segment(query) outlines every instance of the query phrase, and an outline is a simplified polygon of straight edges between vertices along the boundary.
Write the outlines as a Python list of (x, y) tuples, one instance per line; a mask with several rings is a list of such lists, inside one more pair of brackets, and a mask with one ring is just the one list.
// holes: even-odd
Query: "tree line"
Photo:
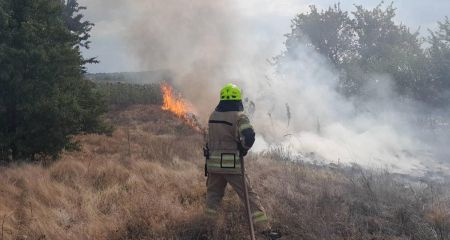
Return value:
[(103, 97), (108, 106), (121, 108), (126, 107), (133, 105), (148, 105), (152, 104), (161, 105), (163, 101), (163, 97), (161, 92), (159, 83), (143, 84), (138, 84), (115, 82), (96, 82), (96, 87)]
[(312, 4), (308, 13), (298, 14), (292, 21), (292, 30), (287, 36), (285, 52), (276, 58), (278, 66), (296, 59), (299, 47), (313, 48), (328, 59), (339, 72), (339, 91), (347, 96), (364, 96), (364, 86), (371, 81), (377, 81), (373, 77), (376, 73), (388, 74), (393, 80), (395, 91), (401, 96), (414, 99), (432, 106), (447, 106), (450, 99), (450, 23), (448, 17), (437, 23), (438, 28), (434, 31), (428, 29), (429, 37), (421, 37), (419, 30), (411, 31), (406, 25), (395, 23), (396, 10), (392, 3), (384, 7), (382, 2), (373, 9), (367, 9), (360, 5), (355, 6), (355, 11), (351, 12), (343, 11), (338, 3), (324, 10), (319, 10)]

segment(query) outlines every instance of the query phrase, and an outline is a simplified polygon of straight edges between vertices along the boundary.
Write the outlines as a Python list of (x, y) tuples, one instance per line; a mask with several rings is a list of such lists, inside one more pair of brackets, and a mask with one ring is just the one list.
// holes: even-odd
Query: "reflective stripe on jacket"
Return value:
[(207, 159), (207, 169), (209, 173), (234, 174), (241, 174), (240, 154), (238, 144), (241, 144), (243, 148), (248, 150), (251, 146), (247, 145), (243, 136), (242, 138), (242, 132), (249, 129), (253, 130), (248, 118), (242, 111), (232, 111), (224, 112), (214, 111), (211, 115), (209, 121), (208, 143), (209, 151), (209, 159)]

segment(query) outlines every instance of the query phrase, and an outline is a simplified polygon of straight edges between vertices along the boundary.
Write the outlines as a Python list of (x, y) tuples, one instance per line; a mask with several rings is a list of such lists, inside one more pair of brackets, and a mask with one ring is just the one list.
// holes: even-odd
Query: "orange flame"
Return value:
[(205, 131), (196, 117), (193, 113), (191, 105), (187, 101), (183, 100), (179, 94), (175, 95), (173, 90), (171, 86), (165, 83), (161, 84), (161, 90), (163, 94), (163, 101), (162, 110), (171, 112), (184, 121), (187, 125), (191, 126), (195, 130), (201, 132)]
[(163, 94), (163, 102), (162, 109), (166, 111), (169, 111), (173, 113), (178, 117), (181, 118), (185, 118), (188, 114), (190, 112), (190, 108), (188, 103), (179, 96), (180, 95), (176, 96), (174, 95), (172, 87), (169, 85), (165, 83), (161, 85), (161, 90)]

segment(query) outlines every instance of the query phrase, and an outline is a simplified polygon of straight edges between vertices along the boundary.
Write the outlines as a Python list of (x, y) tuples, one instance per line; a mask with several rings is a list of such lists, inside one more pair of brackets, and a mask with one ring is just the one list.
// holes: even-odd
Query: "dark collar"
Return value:
[(216, 111), (221, 112), (239, 111), (243, 111), (244, 109), (242, 102), (243, 101), (237, 100), (229, 100), (225, 101), (220, 101), (217, 107), (216, 106)]

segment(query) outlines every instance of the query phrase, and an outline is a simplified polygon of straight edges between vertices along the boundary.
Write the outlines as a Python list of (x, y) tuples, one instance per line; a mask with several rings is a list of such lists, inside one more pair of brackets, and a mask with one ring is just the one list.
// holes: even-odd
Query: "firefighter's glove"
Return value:
[(248, 149), (246, 149), (241, 145), (243, 144), (238, 144), (238, 146), (239, 150), (242, 155), (242, 156), (246, 156), (248, 153)]
[(244, 151), (241, 151), (242, 156), (246, 156), (248, 153), (248, 151), (246, 150), (242, 150)]

